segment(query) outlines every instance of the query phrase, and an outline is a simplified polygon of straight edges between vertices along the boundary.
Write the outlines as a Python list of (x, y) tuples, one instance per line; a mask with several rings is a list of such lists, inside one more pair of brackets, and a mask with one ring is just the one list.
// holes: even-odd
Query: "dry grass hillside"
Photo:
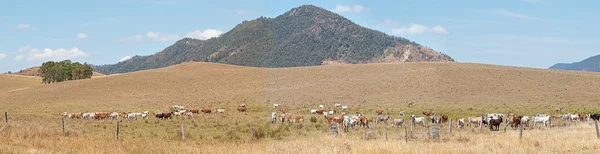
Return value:
[(37, 77), (27, 76), (16, 75), (0, 74), (0, 96), (4, 94), (4, 93), (13, 92), (39, 86), (41, 85), (41, 78)]
[[(490, 132), (486, 129), (469, 128), (450, 134), (443, 133), (441, 141), (436, 142), (426, 139), (425, 128), (418, 126), (415, 130), (416, 139), (407, 143), (402, 140), (405, 130), (397, 128), (386, 130), (384, 124), (372, 124), (374, 140), (362, 140), (363, 129), (351, 131), (338, 138), (328, 137), (328, 125), (321, 116), (310, 115), (307, 110), (321, 104), (331, 109), (335, 102), (350, 106), (350, 112), (361, 111), (369, 118), (375, 117), (374, 109), (384, 109), (394, 118), (399, 118), (398, 111), (405, 111), (410, 114), (420, 114), (424, 109), (450, 114), (451, 118), (475, 116), (485, 112), (505, 113), (509, 112), (528, 115), (542, 112), (551, 114), (554, 108), (560, 106), (565, 107), (565, 112), (599, 112), (600, 73), (561, 71), (464, 63), (418, 63), (339, 65), (287, 68), (258, 68), (208, 63), (185, 63), (169, 67), (90, 79), (70, 81), (46, 85), (35, 86), (7, 93), (0, 93), (0, 110), (9, 112), (9, 124), (0, 123), (0, 151), (11, 153), (251, 153), (379, 153), (553, 153), (577, 152), (597, 153), (600, 147), (593, 135), (594, 127), (584, 122), (579, 122), (570, 127), (563, 127), (564, 122), (552, 121), (553, 125), (562, 127), (528, 129), (523, 140), (519, 140), (516, 131)], [(113, 111), (117, 112), (166, 111), (173, 104), (180, 104), (189, 109), (226, 109), (226, 114), (200, 114), (191, 119), (158, 120), (152, 117), (147, 120), (120, 120), (120, 141), (115, 141), (115, 120), (65, 119), (65, 134), (61, 134), (60, 111), (73, 113)], [(279, 103), (289, 110), (289, 115), (303, 115), (306, 122), (298, 124), (271, 124), (269, 120), (273, 103)], [(0, 76), (1, 89), (7, 83), (18, 83), (11, 76)], [(247, 104), (249, 111), (243, 114), (236, 111), (237, 106), (242, 103)], [(186, 140), (180, 142), (180, 125), (185, 125)], [(250, 136), (250, 125), (254, 126), (257, 136)], [(385, 141), (384, 134), (389, 134), (390, 142)], [(448, 130), (446, 125), (440, 130)], [(409, 108), (408, 103), (415, 104)]]
[[(533, 112), (548, 112), (561, 105), (568, 110), (583, 110), (593, 106), (599, 106), (600, 100), (596, 94), (600, 93), (600, 73), (560, 71), (463, 63), (413, 63), (391, 64), (341, 65), (327, 66), (266, 69), (207, 63), (185, 63), (167, 68), (136, 72), (108, 77), (59, 83), (24, 90), (4, 96), (0, 103), (19, 100), (24, 106), (10, 109), (17, 111), (31, 111), (30, 105), (44, 105), (34, 110), (42, 112), (53, 111), (72, 111), (76, 109), (117, 110), (139, 109), (156, 110), (175, 104), (212, 108), (222, 108), (235, 109), (236, 105), (244, 102), (277, 103), (288, 105), (293, 109), (303, 109), (314, 108), (318, 104), (343, 103), (355, 108), (367, 109), (386, 108), (393, 110), (435, 110), (439, 112), (463, 113), (467, 110), (477, 114), (484, 111), (509, 112)], [(407, 108), (407, 103), (415, 103), (412, 108)]]

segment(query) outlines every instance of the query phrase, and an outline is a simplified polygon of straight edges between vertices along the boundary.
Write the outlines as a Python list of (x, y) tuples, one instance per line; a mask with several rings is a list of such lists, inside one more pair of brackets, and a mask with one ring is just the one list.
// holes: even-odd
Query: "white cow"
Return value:
[(273, 108), (279, 108), (280, 106), (280, 104), (273, 104)]
[(468, 124), (470, 127), (470, 124), (476, 124), (476, 126), (480, 126), (482, 123), (482, 119), (483, 121), (482, 117), (469, 117), (468, 120), (469, 123)]
[(324, 105), (319, 105), (320, 110), (321, 109), (324, 109)]
[(120, 113), (114, 112), (111, 113), (107, 116), (111, 119), (114, 119), (118, 118), (119, 114)]
[(404, 119), (393, 119), (392, 123), (394, 125), (392, 126), (403, 127)]
[(138, 114), (134, 113), (128, 113), (126, 117), (128, 120), (135, 119), (137, 119), (136, 115)]
[(343, 106), (340, 104), (335, 104), (333, 105), (337, 108), (341, 108)]
[(529, 127), (529, 123), (530, 117), (528, 116), (523, 116), (521, 119), (521, 123), (528, 127)]
[(548, 115), (543, 114), (539, 114), (533, 117), (533, 122), (534, 126), (538, 123), (543, 123), (545, 127), (548, 127), (548, 123), (550, 119), (550, 116)]
[(327, 113), (330, 115), (334, 115), (335, 113), (335, 111), (331, 110)]
[(465, 119), (463, 118), (458, 119), (457, 121), (459, 128), (464, 128), (465, 123)]
[(272, 123), (275, 123), (277, 119), (277, 115), (276, 112), (272, 112), (272, 117), (271, 115), (272, 121)]
[(175, 111), (184, 110), (184, 106), (180, 105), (173, 105), (171, 109), (173, 111)]
[(580, 119), (581, 117), (580, 118), (578, 114), (569, 114), (569, 120), (575, 120), (575, 121)]
[(149, 111), (144, 111), (141, 116), (142, 116), (142, 119), (148, 119)]
[(223, 109), (217, 109), (216, 112), (219, 113), (224, 114), (225, 112), (225, 110)]
[(182, 116), (186, 118), (193, 118), (193, 113), (191, 112), (185, 112), (181, 114), (183, 115)]
[(316, 109), (311, 109), (309, 110), (311, 114), (317, 114), (316, 110), (317, 111)]
[(246, 104), (240, 104), (239, 107), (246, 107)]
[(412, 116), (411, 114), (411, 118), (415, 120), (413, 121), (415, 124), (419, 124), (423, 126), (425, 126), (426, 118), (424, 117), (417, 117), (413, 114)]
[(95, 115), (96, 114), (92, 112), (90, 113), (83, 113), (82, 116), (83, 118), (92, 119), (93, 119)]
[(341, 109), (344, 110), (348, 110), (348, 106), (342, 106)]

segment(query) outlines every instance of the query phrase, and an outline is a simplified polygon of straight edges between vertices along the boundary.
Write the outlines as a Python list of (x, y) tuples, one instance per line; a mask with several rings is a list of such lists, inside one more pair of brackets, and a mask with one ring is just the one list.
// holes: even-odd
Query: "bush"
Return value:
[(311, 117), (310, 120), (311, 121), (309, 122), (316, 123), (318, 119), (315, 117)]
[(73, 63), (69, 60), (63, 60), (65, 61), (58, 62), (50, 61), (43, 63), (38, 72), (42, 78), (43, 83), (48, 84), (50, 83), (61, 82), (69, 80), (75, 80), (82, 79), (91, 78), (93, 71), (90, 65), (86, 63), (82, 64), (77, 62)]

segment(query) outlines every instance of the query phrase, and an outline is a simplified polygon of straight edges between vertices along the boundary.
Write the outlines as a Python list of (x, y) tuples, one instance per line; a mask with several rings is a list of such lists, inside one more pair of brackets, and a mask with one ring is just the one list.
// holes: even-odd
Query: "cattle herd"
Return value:
[[(479, 116), (455, 119), (459, 128), (469, 127), (488, 127), (493, 131), (498, 131), (502, 123), (509, 125), (514, 129), (518, 128), (521, 124), (524, 127), (530, 127), (530, 122), (534, 126), (541, 124), (549, 128), (551, 119), (573, 121), (594, 120), (598, 121), (600, 118), (600, 114), (585, 114), (581, 113), (577, 114), (557, 114), (553, 115), (545, 114), (537, 114), (532, 116), (518, 115), (511, 113), (507, 114), (493, 113), (487, 113)], [(370, 119), (365, 116), (360, 112), (356, 112), (348, 115), (349, 107), (341, 104), (334, 104), (333, 109), (325, 110), (325, 105), (318, 105), (318, 109), (308, 109), (310, 114), (323, 116), (324, 120), (330, 123), (334, 122), (341, 124), (346, 132), (351, 128), (356, 129), (359, 127), (370, 127), (370, 122), (377, 124), (382, 122), (386, 123), (391, 117), (388, 113), (384, 115), (385, 110), (375, 110), (376, 116)], [(100, 112), (72, 113), (62, 112), (61, 117), (72, 119), (93, 119), (97, 120), (108, 119), (116, 119), (120, 118), (129, 120), (144, 119), (148, 119), (150, 114), (148, 110), (141, 112)], [(445, 123), (449, 121), (449, 116), (446, 114), (437, 114), (431, 111), (423, 111), (421, 117), (413, 114), (406, 121), (404, 117), (406, 114), (403, 110), (397, 119), (392, 119), (392, 126), (397, 127), (403, 127), (405, 121), (411, 122), (417, 125), (427, 126), (429, 122), (434, 123)], [(184, 109), (184, 106), (178, 105), (174, 105), (169, 108), (170, 112), (157, 112), (152, 114), (158, 119), (171, 119), (174, 117), (193, 118), (194, 114), (202, 113), (207, 114), (213, 113), (211, 109)], [(273, 108), (276, 112), (271, 112), (271, 123), (284, 122), (292, 123), (303, 122), (305, 118), (301, 115), (293, 116), (288, 112), (286, 108), (279, 104), (273, 104)], [(246, 104), (241, 104), (237, 108), (238, 112), (247, 112)], [(215, 109), (216, 113), (225, 114), (225, 109)], [(556, 108), (557, 113), (563, 110), (561, 108)]]

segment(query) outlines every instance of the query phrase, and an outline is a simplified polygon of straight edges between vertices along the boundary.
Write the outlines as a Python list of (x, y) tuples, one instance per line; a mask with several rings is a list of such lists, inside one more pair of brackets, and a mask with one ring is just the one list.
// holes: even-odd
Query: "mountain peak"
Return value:
[(550, 67), (549, 69), (566, 70), (586, 71), (600, 72), (600, 55), (596, 55), (591, 57), (590, 57), (578, 62), (570, 63), (558, 63)]
[(113, 65), (97, 66), (94, 69), (106, 74), (117, 73), (164, 67), (190, 61), (197, 61), (214, 62), (238, 65), (260, 67), (283, 67), (310, 66), (343, 63), (349, 64), (405, 62), (436, 61), (445, 62), (454, 60), (446, 55), (403, 38), (391, 36), (379, 31), (366, 28), (356, 24), (342, 16), (328, 10), (312, 5), (303, 5), (292, 9), (274, 18), (261, 17), (257, 19), (240, 23), (231, 30), (214, 39), (202, 41), (191, 39), (178, 41), (157, 54), (149, 56), (138, 56)]

